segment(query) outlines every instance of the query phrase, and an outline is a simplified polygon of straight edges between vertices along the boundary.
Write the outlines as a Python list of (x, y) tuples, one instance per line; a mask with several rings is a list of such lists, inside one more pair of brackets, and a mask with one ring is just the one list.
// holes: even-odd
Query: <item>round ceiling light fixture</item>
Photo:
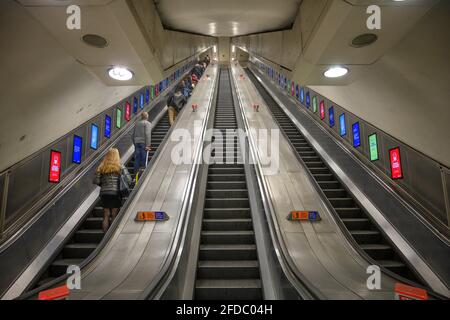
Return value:
[(324, 72), (324, 76), (328, 78), (337, 78), (342, 77), (349, 73), (349, 69), (341, 66), (334, 66), (332, 67), (331, 67), (327, 70)]
[(109, 43), (108, 42), (105, 38), (99, 35), (93, 34), (87, 34), (82, 37), (82, 41), (87, 44), (94, 47), (99, 48), (103, 48), (107, 47)]
[(133, 72), (128, 69), (124, 67), (116, 66), (114, 66), (108, 70), (108, 73), (111, 78), (120, 81), (127, 81), (133, 78)]
[(356, 37), (352, 40), (351, 45), (356, 48), (359, 48), (371, 45), (372, 44), (378, 40), (378, 36), (376, 34), (368, 33), (366, 34), (362, 34)]

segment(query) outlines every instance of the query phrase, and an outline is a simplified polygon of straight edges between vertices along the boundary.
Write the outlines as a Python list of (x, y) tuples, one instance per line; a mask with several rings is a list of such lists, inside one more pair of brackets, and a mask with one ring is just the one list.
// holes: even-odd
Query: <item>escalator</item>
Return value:
[(204, 208), (195, 286), (195, 300), (220, 300), (229, 299), (259, 300), (263, 298), (259, 264), (251, 214), (244, 165), (236, 131), (238, 127), (232, 93), (231, 81), (228, 69), (221, 69), (220, 74), (216, 109), (215, 114), (213, 139), (211, 156), (213, 160), (208, 169), (207, 186)]
[[(38, 288), (66, 274), (67, 268), (71, 265), (80, 266), (94, 251), (99, 245), (105, 235), (102, 229), (103, 215), (103, 209), (100, 202), (99, 200), (91, 211), (76, 229), (71, 237), (32, 288)], [(167, 111), (164, 115), (152, 129), (152, 149), (149, 153), (149, 157), (148, 161), (150, 162), (170, 129)], [(125, 164), (134, 181), (137, 173), (134, 170), (134, 156)], [(128, 139), (132, 139), (132, 130), (130, 131)]]
[(268, 107), (278, 125), (305, 166), (319, 187), (329, 204), (334, 210), (335, 214), (340, 220), (345, 230), (357, 244), (362, 252), (377, 265), (405, 279), (418, 283), (422, 283), (376, 224), (372, 221), (370, 217), (347, 190), (330, 169), (301, 133), (295, 125), (248, 68), (245, 68), (246, 72), (249, 78), (253, 83)]

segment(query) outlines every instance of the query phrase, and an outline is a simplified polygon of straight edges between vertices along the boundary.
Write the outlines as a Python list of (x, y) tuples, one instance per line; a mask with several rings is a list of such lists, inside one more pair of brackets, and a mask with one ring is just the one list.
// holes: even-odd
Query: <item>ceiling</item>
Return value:
[(156, 6), (163, 24), (165, 28), (169, 29), (213, 36), (219, 37), (224, 36), (237, 36), (283, 29), (290, 28), (294, 21), (298, 13), (299, 7), (302, 0), (280, 0), (276, 1), (270, 0), (153, 0)]

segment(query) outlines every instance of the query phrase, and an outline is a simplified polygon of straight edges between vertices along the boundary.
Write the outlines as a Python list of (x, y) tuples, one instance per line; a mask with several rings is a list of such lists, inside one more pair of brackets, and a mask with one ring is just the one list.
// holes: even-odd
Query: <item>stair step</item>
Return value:
[(366, 218), (344, 218), (346, 219), (342, 219), (343, 223), (344, 223), (348, 230), (366, 230), (370, 229), (372, 225), (370, 220)]
[(260, 280), (252, 279), (243, 279), (233, 280), (227, 279), (225, 280), (197, 280), (195, 290), (195, 299), (206, 300), (262, 300), (262, 286)]
[(230, 260), (226, 261), (214, 260), (210, 260), (204, 261), (200, 260), (198, 263), (197, 279), (252, 279), (259, 278), (260, 274), (259, 269), (259, 265), (258, 261), (254, 260)]
[(202, 244), (200, 247), (199, 259), (202, 260), (257, 260), (256, 245), (254, 244), (217, 244)]
[(209, 198), (218, 198), (216, 199), (223, 198), (248, 198), (248, 193), (247, 189), (207, 189), (206, 193), (206, 197)]
[(354, 230), (350, 231), (350, 233), (359, 244), (370, 244), (379, 243), (381, 240), (381, 235), (379, 231), (371, 230)]
[(204, 219), (229, 219), (250, 218), (251, 216), (250, 208), (205, 208), (204, 211)]
[(83, 230), (78, 230), (75, 234), (75, 242), (80, 243), (100, 243), (103, 238), (104, 234), (102, 230), (92, 230), (87, 229)]
[(244, 208), (249, 207), (249, 202), (248, 198), (206, 198), (205, 201), (205, 208)]
[(225, 231), (238, 230), (249, 231), (253, 229), (252, 219), (203, 219), (203, 230), (208, 231)]
[(372, 259), (377, 260), (388, 260), (393, 258), (394, 254), (393, 248), (391, 246), (383, 244), (365, 244), (360, 246)]
[(50, 266), (49, 271), (49, 275), (52, 277), (56, 278), (62, 275), (67, 273), (67, 271), (68, 267), (72, 265), (76, 266), (80, 266), (84, 259), (58, 259), (60, 260), (55, 260)]
[(87, 243), (72, 243), (74, 244), (69, 244), (65, 246), (63, 250), (63, 254), (64, 258), (69, 259), (84, 259), (86, 258), (97, 248), (98, 244), (94, 243), (93, 244)]
[(255, 240), (254, 233), (253, 231), (202, 231), (201, 236), (202, 244), (254, 244)]

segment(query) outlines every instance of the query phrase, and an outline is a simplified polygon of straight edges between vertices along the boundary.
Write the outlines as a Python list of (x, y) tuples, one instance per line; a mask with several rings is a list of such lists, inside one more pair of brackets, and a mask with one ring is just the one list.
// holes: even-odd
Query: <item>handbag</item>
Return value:
[(130, 187), (127, 182), (123, 173), (121, 172), (119, 179), (119, 187), (120, 193), (122, 197), (127, 197), (130, 193)]

